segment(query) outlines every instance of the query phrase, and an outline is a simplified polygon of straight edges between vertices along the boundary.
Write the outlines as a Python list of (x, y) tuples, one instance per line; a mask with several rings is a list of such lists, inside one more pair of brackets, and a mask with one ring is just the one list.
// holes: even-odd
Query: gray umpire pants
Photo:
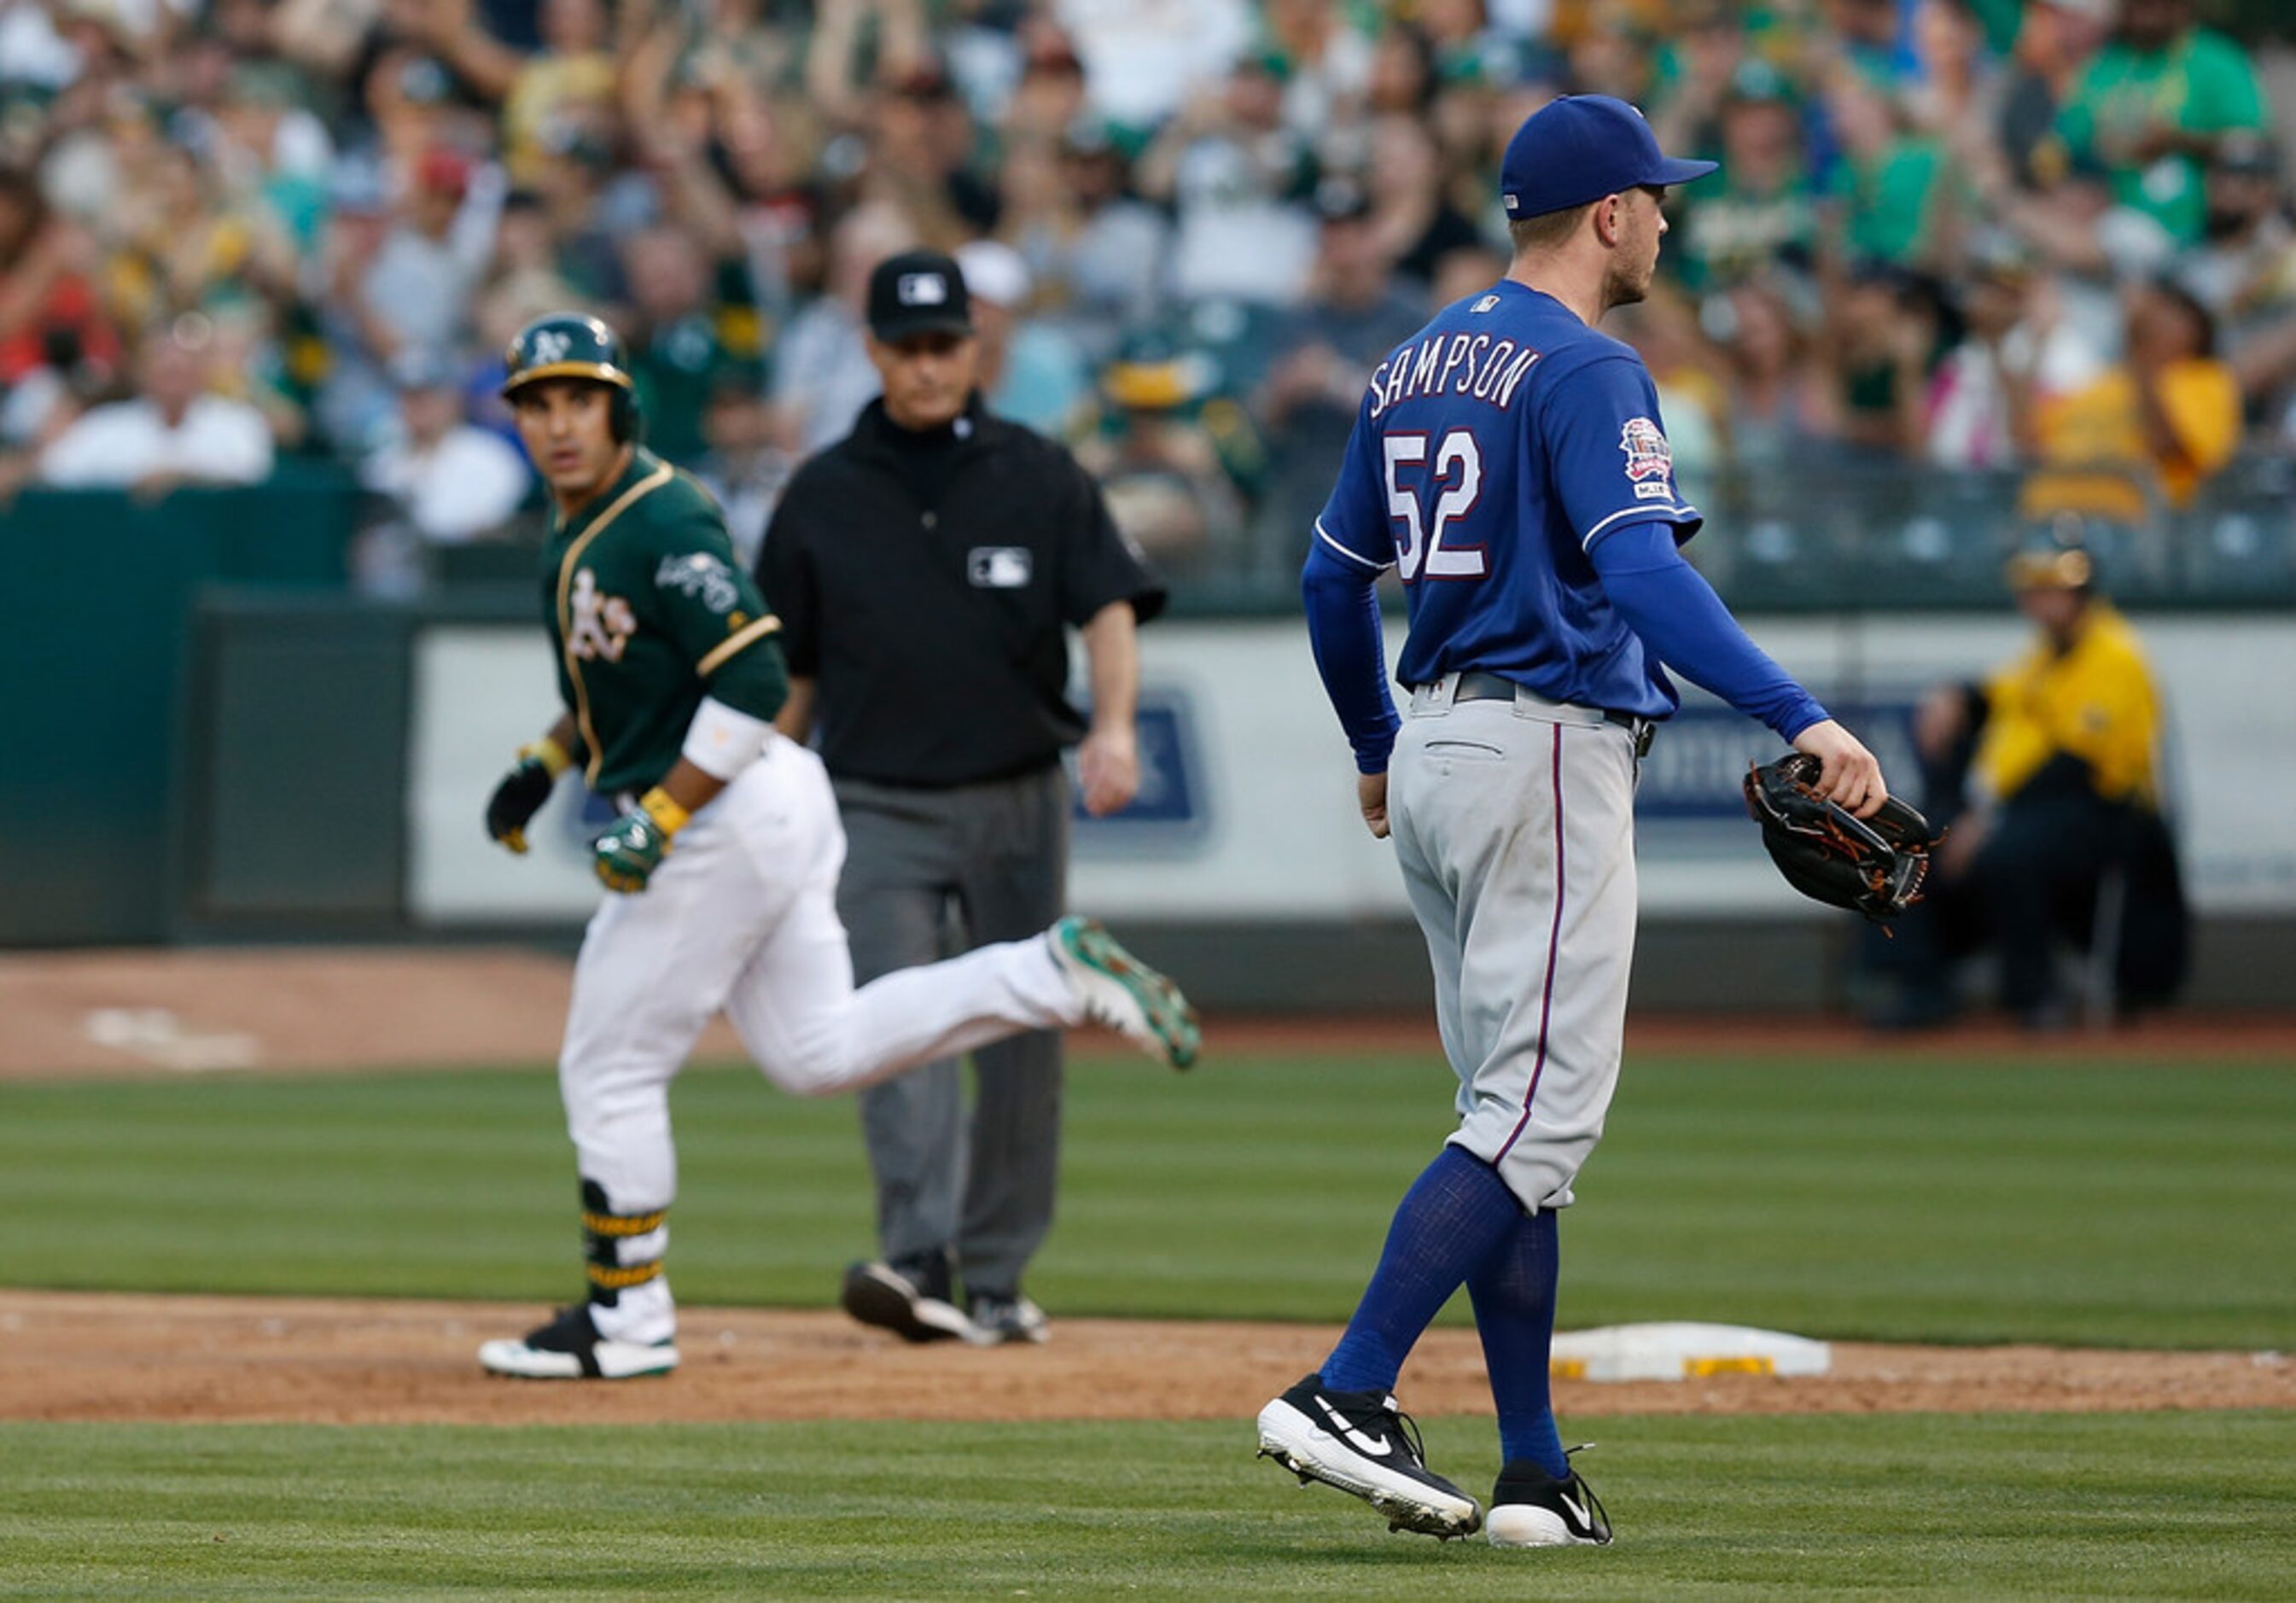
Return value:
[[(1020, 1035), (973, 1053), (977, 1093), (968, 1119), (956, 1060), (940, 1060), (860, 1093), (861, 1120), (875, 1182), (880, 1249), (888, 1260), (951, 1246), (967, 1291), (1013, 1292), (1052, 1224), (1056, 1188), (1062, 1073), (1062, 1034), (1047, 1031)], [(941, 958), (953, 924), (958, 950), (1039, 933), (1064, 912), (1070, 793), (1064, 770), (1056, 766), (1038, 775), (944, 790), (916, 790), (840, 779), (834, 785), (849, 848), (837, 896), (858, 982)]]

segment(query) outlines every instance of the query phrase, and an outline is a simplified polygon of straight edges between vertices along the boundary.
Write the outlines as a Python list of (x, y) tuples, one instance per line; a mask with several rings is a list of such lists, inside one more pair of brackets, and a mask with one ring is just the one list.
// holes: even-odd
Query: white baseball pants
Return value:
[[(791, 1094), (818, 1096), (852, 1089), (1024, 1031), (1082, 1023), (1078, 998), (1042, 938), (986, 946), (950, 961), (892, 972), (857, 990), (834, 898), (846, 842), (825, 771), (812, 752), (779, 737), (681, 832), (644, 893), (607, 896), (585, 932), (560, 1064), (560, 1085), (582, 1178), (603, 1188), (612, 1217), (636, 1222), (669, 1207), (677, 1180), (667, 1090), (709, 1018), (723, 1008), (766, 1077)], [(623, 1340), (651, 1342), (670, 1335), (675, 1315), (666, 1280), (656, 1274), (592, 1310), (602, 1333)], [(667, 1224), (613, 1240), (620, 1266), (657, 1264), (668, 1243)]]

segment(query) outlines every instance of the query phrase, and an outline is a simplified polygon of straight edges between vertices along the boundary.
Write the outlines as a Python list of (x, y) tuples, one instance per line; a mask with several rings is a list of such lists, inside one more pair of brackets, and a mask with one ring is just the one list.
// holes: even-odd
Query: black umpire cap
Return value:
[(869, 283), (867, 316), (871, 331), (879, 341), (890, 343), (926, 333), (972, 333), (969, 293), (958, 264), (949, 255), (931, 250), (914, 250), (891, 257), (874, 268)]

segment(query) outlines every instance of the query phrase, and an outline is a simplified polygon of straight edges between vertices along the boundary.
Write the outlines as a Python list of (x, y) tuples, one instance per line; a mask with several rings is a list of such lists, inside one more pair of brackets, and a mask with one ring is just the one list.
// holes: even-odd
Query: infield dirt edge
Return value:
[[(801, 1419), (1044, 1420), (1088, 1418), (1236, 1419), (1242, 1432), (1262, 1403), (1321, 1360), (1337, 1332), (1312, 1325), (1059, 1319), (1049, 1344), (979, 1350), (955, 1344), (910, 1347), (829, 1311), (710, 1308), (683, 1310), (680, 1371), (666, 1379), (611, 1383), (515, 1382), (481, 1374), (473, 1357), (480, 1340), (524, 1329), (545, 1311), (534, 1305), (387, 1300), (234, 1297), (0, 1290), (0, 1324), (14, 1360), (0, 1376), (0, 1419), (364, 1424), (622, 1424)], [(2070, 1411), (2296, 1408), (2296, 1361), (2278, 1353), (2106, 1351), (2025, 1346), (1959, 1348), (1838, 1342), (1831, 1376), (1792, 1379), (1729, 1374), (1680, 1384), (1558, 1382), (1556, 1410), (1564, 1415)], [(1415, 1352), (1399, 1392), (1406, 1407), (1426, 1415), (1488, 1413), (1488, 1393), (1472, 1331), (1431, 1330)]]
[[(0, 954), (0, 1081), (171, 1078), (219, 1072), (273, 1073), (531, 1067), (555, 1061), (571, 982), (568, 959), (524, 949), (476, 946), (105, 949)], [(1807, 1062), (1851, 1062), (1874, 1051), (1947, 1057), (1978, 1055), (2079, 1063), (2191, 1057), (2296, 1065), (2296, 1020), (2164, 1015), (2128, 1029), (2038, 1039), (1981, 1019), (1948, 1032), (1877, 1039), (1836, 1019), (1636, 1015), (1629, 1015), (1628, 1052), (1788, 1052)], [(1276, 1016), (1214, 1015), (1206, 1021), (1203, 1066), (1213, 1071), (1225, 1053), (1439, 1053), (1432, 1015), (1329, 1013)], [(696, 1047), (696, 1061), (741, 1058), (740, 1041), (719, 1018)]]

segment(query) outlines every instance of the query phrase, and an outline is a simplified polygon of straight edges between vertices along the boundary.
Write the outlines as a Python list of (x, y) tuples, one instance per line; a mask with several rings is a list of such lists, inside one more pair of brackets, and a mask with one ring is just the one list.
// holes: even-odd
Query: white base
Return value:
[(1609, 1327), (1555, 1335), (1551, 1350), (1551, 1371), (1555, 1378), (1598, 1381), (1683, 1380), (1735, 1374), (1792, 1377), (1823, 1376), (1831, 1370), (1831, 1349), (1827, 1343), (1759, 1328), (1696, 1322), (1663, 1322)]

